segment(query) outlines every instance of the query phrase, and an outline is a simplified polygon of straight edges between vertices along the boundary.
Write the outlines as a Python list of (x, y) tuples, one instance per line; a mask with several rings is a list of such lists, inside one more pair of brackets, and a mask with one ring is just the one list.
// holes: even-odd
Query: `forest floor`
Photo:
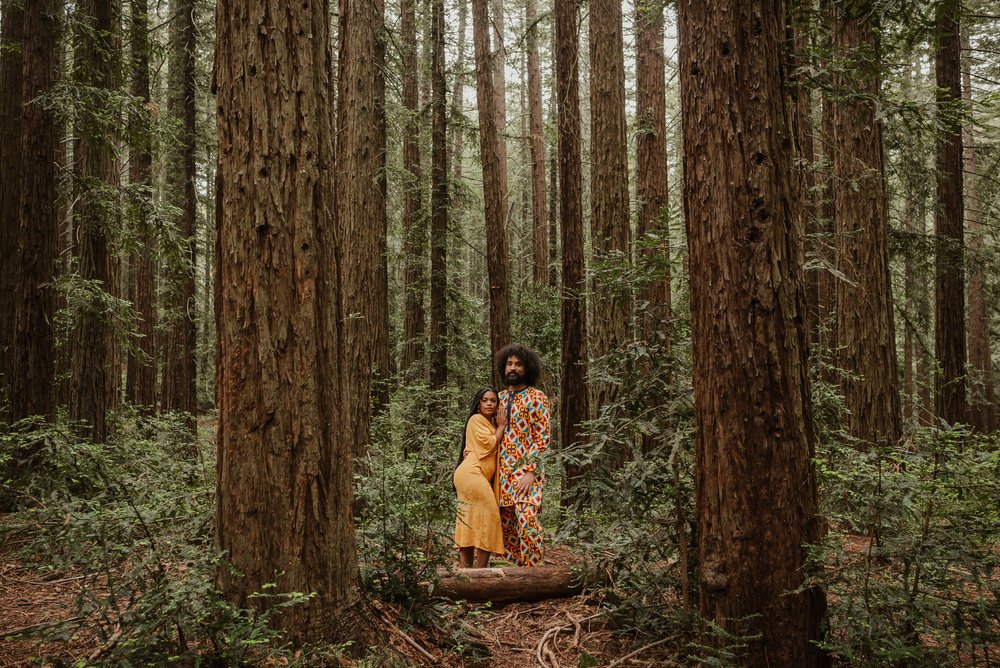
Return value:
[[(537, 666), (564, 668), (571, 666), (607, 666), (620, 659), (619, 666), (659, 666), (680, 665), (661, 653), (659, 647), (646, 649), (633, 658), (624, 657), (636, 650), (597, 617), (601, 600), (591, 593), (570, 598), (528, 603), (515, 603), (500, 607), (456, 605), (449, 614), (449, 627), (460, 628), (469, 641), (465, 652), (458, 655), (454, 636), (442, 629), (410, 626), (402, 622), (402, 605), (375, 604), (390, 643), (417, 664), (456, 667), (468, 666), (506, 668)], [(43, 641), (33, 637), (8, 638), (72, 621), (86, 575), (69, 572), (49, 575), (48, 579), (16, 557), (17, 542), (10, 541), (0, 546), (0, 668), (47, 665), (100, 664), (101, 657), (110, 648), (97, 637), (82, 630), (64, 641)], [(549, 549), (545, 563), (565, 565), (578, 561), (565, 547)]]

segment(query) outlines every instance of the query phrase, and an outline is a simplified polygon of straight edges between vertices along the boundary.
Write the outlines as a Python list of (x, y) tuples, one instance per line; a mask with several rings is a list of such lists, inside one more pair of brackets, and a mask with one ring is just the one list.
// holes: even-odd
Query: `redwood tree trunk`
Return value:
[[(589, 5), (590, 19), (591, 180), (591, 240), (595, 261), (613, 266), (630, 263), (629, 198), (627, 172), (623, 44), (621, 3), (614, 0), (592, 0)], [(630, 332), (630, 300), (607, 277), (599, 276), (593, 282), (593, 321), (591, 331), (591, 354), (594, 359), (622, 348)], [(593, 384), (597, 407), (612, 400), (616, 393), (610, 383)]]
[[(466, 44), (468, 1), (458, 0), (457, 57), (451, 102), (451, 115), (463, 120), (452, 124), (449, 131), (452, 136), (450, 153), (452, 165), (452, 184), (450, 208), (450, 216), (455, 226), (460, 230), (464, 210), (463, 183), (464, 135), (465, 131), (464, 94), (467, 62), (466, 57)], [(453, 290), (461, 292), (467, 289), (468, 274), (472, 271), (468, 260), (469, 250), (464, 238), (452, 234), (451, 266), (457, 268), (452, 279)]]
[[(588, 419), (586, 297), (582, 189), (581, 124), (578, 62), (579, 48), (577, 40), (578, 20), (578, 0), (555, 0), (556, 70), (558, 109), (559, 205), (562, 251), (562, 330), (560, 402), (562, 447), (571, 447), (583, 440), (582, 423)], [(565, 467), (566, 480), (563, 496), (563, 506), (569, 501), (580, 471), (574, 464), (567, 463)]]
[(376, 303), (382, 296), (371, 288), (377, 284), (381, 249), (381, 204), (379, 138), (377, 101), (376, 42), (380, 19), (376, 3), (363, 0), (340, 0), (339, 33), (339, 67), (337, 113), (336, 215), (339, 235), (356, 243), (344, 247), (341, 261), (358, 273), (359, 281), (344, 281), (345, 335), (357, 343), (341, 351), (354, 375), (352, 391), (346, 395), (356, 458), (366, 454), (369, 440), (370, 398), (376, 321), (383, 305)]
[[(118, 167), (112, 130), (103, 119), (112, 116), (108, 100), (93, 96), (89, 101), (87, 112), (76, 120), (74, 149), (75, 171), (80, 188), (73, 207), (75, 243), (79, 277), (107, 296), (117, 293), (115, 260), (109, 248), (109, 227), (117, 222), (109, 216), (108, 193), (97, 189), (97, 184), (110, 190), (118, 187)], [(85, 433), (98, 442), (103, 442), (108, 435), (107, 412), (115, 405), (118, 386), (115, 333), (109, 316), (101, 304), (103, 297), (94, 293), (88, 297), (89, 303), (78, 311), (71, 346), (69, 413), (71, 419), (86, 422)], [(78, 4), (79, 20), (89, 22), (91, 30), (81, 30), (76, 36), (75, 58), (75, 78), (81, 85), (107, 91), (114, 89), (118, 43), (119, 7), (116, 0), (83, 0)]]
[[(0, 257), (5, 258), (0, 264), (0, 322), (13, 323), (15, 319), (15, 290), (18, 272), (16, 259), (18, 250), (21, 165), (22, 68), (21, 45), (23, 25), (22, 3), (7, 0), (2, 5), (2, 32), (0, 36)], [(0, 401), (4, 401), (10, 388), (13, 356), (14, 330), (10, 325), (0, 326)]]
[(432, 87), (432, 182), (431, 205), (431, 315), (430, 338), (430, 388), (443, 389), (447, 382), (447, 254), (448, 224), (448, 179), (446, 145), (446, 91), (444, 69), (444, 15), (443, 0), (432, 0), (432, 67), (431, 71)]
[[(195, 163), (196, 141), (196, 99), (195, 58), (196, 40), (195, 15), (196, 3), (192, 0), (184, 0), (176, 4), (176, 13), (171, 25), (170, 91), (168, 101), (171, 116), (181, 121), (180, 144), (173, 153), (168, 170), (168, 183), (173, 205), (181, 211), (176, 227), (179, 254), (167, 264), (167, 281), (169, 326), (164, 362), (162, 409), (181, 411), (194, 415), (197, 410), (196, 376), (195, 267), (197, 241), (195, 228), (197, 199), (195, 189), (196, 167)], [(193, 433), (197, 423), (192, 420), (188, 424)]]
[(528, 0), (526, 9), (527, 37), (527, 62), (530, 132), (530, 145), (532, 196), (533, 282), (536, 289), (546, 285), (548, 280), (548, 249), (545, 171), (545, 153), (542, 112), (541, 78), (539, 65), (537, 20), (536, 15), (536, 0)]
[[(487, 9), (487, 0), (472, 0), (475, 60), (476, 64), (478, 112), (480, 131), (480, 151), (482, 160), (487, 258), (490, 304), (490, 333), (491, 357), (510, 342), (510, 268), (509, 249), (504, 207), (504, 190), (501, 180), (502, 167), (500, 154), (494, 91), (490, 57), (489, 19)], [(503, 380), (494, 376), (493, 383), (498, 386)]]
[[(140, 138), (130, 147), (129, 180), (133, 189), (143, 189), (135, 195), (140, 246), (131, 256), (132, 275), (130, 299), (138, 317), (137, 328), (138, 338), (128, 352), (126, 376), (126, 400), (134, 405), (152, 409), (156, 403), (156, 260), (157, 244), (152, 228), (152, 157), (148, 140), (144, 136), (143, 129), (138, 128), (134, 131)], [(149, 105), (150, 97), (148, 19), (148, 0), (131, 0), (130, 36), (133, 73), (132, 94)], [(151, 117), (144, 117), (145, 122), (151, 122)]]
[(22, 116), (21, 155), (19, 237), (17, 260), (18, 278), (15, 288), (16, 318), (14, 325), (14, 360), (12, 378), (11, 417), (15, 420), (35, 415), (53, 418), (55, 413), (55, 339), (53, 325), (55, 313), (55, 273), (59, 228), (56, 205), (57, 187), (55, 166), (57, 137), (57, 125), (53, 112), (36, 99), (50, 92), (56, 81), (58, 61), (57, 3), (53, 0), (33, 0), (25, 5), (23, 17), (23, 98), (26, 102)]
[[(965, 213), (969, 238), (969, 247), (972, 257), (968, 267), (968, 293), (969, 317), (968, 350), (970, 370), (974, 375), (970, 380), (971, 395), (969, 410), (969, 421), (980, 433), (988, 433), (996, 429), (996, 401), (990, 345), (989, 312), (985, 287), (985, 274), (983, 261), (984, 237), (978, 192), (977, 152), (972, 120), (964, 124), (964, 149), (965, 199), (968, 204)], [(971, 63), (967, 56), (963, 69), (963, 97), (966, 109), (972, 110)], [(961, 39), (967, 47), (969, 39), (966, 33)]]
[(384, 0), (375, 0), (375, 66), (376, 108), (376, 163), (380, 196), (376, 201), (377, 216), (375, 229), (377, 249), (374, 283), (370, 292), (372, 339), (372, 406), (375, 413), (380, 414), (388, 408), (391, 374), (389, 342), (390, 334), (388, 270), (388, 228), (387, 197), (388, 191), (386, 154), (387, 136), (386, 124), (385, 61), (385, 44), (386, 34), (384, 17), (385, 11)]
[(838, 3), (834, 31), (835, 52), (844, 60), (846, 71), (837, 78), (839, 96), (834, 108), (833, 184), (837, 242), (837, 270), (846, 278), (836, 282), (836, 302), (838, 342), (838, 367), (844, 371), (840, 380), (851, 430), (862, 446), (895, 443), (901, 435), (901, 413), (897, 378), (895, 336), (889, 266), (888, 235), (881, 123), (875, 113), (881, 94), (879, 29), (867, 3), (851, 0)]
[(935, 277), (935, 354), (938, 366), (935, 387), (937, 417), (950, 423), (965, 422), (968, 418), (965, 378), (966, 347), (964, 289), (964, 249), (961, 115), (959, 108), (961, 101), (960, 46), (959, 21), (960, 3), (956, 0), (940, 0), (936, 22), (937, 50), (935, 60), (939, 133), (937, 155), (937, 183), (935, 217), (935, 234), (937, 242)]
[(422, 196), (420, 145), (420, 125), (418, 91), (418, 67), (414, 0), (400, 0), (401, 23), (402, 103), (407, 115), (402, 140), (404, 179), (403, 215), (404, 289), (404, 323), (401, 374), (409, 381), (416, 380), (423, 365), (425, 328), (424, 298), (427, 255), (427, 221), (422, 210)]
[(816, 588), (795, 592), (804, 583), (805, 545), (819, 538), (817, 490), (812, 460), (816, 442), (807, 372), (807, 344), (803, 323), (803, 286), (791, 203), (793, 180), (780, 51), (784, 16), (781, 4), (751, 0), (725, 0), (711, 5), (695, 0), (682, 0), (678, 5), (682, 125), (684, 140), (684, 194), (691, 280), (691, 328), (696, 426), (696, 473), (700, 601), (703, 617), (748, 639), (741, 666), (820, 666), (827, 661), (814, 642), (820, 640), (826, 595)]
[[(331, 223), (333, 182), (328, 6), (324, 0), (309, 0), (291, 5), (275, 0), (225, 0), (218, 2), (215, 72), (220, 150), (217, 195), (218, 432), (217, 543), (235, 570), (223, 565), (217, 573), (219, 587), (236, 605), (266, 607), (273, 597), (250, 597), (272, 581), (276, 592), (313, 592), (312, 599), (276, 612), (275, 624), (296, 641), (353, 642), (362, 649), (373, 641), (371, 628), (360, 616), (359, 579), (352, 512), (352, 455), (358, 434), (351, 394), (368, 400), (367, 377), (359, 377), (353, 351), (366, 351), (368, 331), (354, 325), (352, 296), (364, 289), (368, 277), (362, 227), (351, 234)], [(371, 40), (347, 43), (340, 60), (352, 85), (341, 107), (344, 133), (356, 132), (361, 107), (374, 114), (373, 77), (359, 99), (355, 85), (359, 60), (372, 64)], [(355, 29), (363, 30), (353, 7), (347, 7), (351, 30), (340, 32), (346, 41)]]

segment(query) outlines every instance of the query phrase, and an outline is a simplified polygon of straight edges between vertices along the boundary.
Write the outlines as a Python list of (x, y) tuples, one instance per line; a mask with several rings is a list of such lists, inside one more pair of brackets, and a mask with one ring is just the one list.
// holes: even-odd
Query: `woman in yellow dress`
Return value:
[(505, 416), (498, 414), (498, 394), (491, 387), (484, 387), (477, 392), (473, 401), (462, 439), (461, 462), (454, 474), (454, 483), (459, 501), (454, 543), (458, 546), (460, 567), (471, 568), (474, 560), (477, 568), (487, 567), (491, 553), (505, 554), (499, 510), (493, 487), (493, 480), (497, 465), (497, 445), (506, 428)]

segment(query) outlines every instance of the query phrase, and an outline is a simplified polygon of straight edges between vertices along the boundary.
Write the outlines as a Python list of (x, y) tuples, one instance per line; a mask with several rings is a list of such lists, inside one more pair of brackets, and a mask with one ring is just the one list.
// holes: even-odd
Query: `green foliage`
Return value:
[(996, 436), (975, 436), (963, 430), (918, 429), (897, 446), (861, 450), (838, 440), (827, 443), (816, 460), (822, 487), (821, 498), (832, 528), (823, 543), (815, 548), (813, 556), (825, 568), (816, 579), (829, 593), (831, 637), (825, 646), (835, 655), (851, 666), (934, 666), (964, 658), (984, 657), (1000, 637), (994, 621), (1000, 616), (1000, 583), (995, 579), (1000, 557), (995, 548), (1000, 542), (1000, 441)]
[(98, 638), (106, 649), (102, 659), (118, 666), (170, 662), (218, 665), (244, 665), (285, 652), (279, 634), (268, 627), (268, 620), (279, 608), (304, 601), (303, 595), (279, 595), (266, 590), (257, 596), (275, 598), (266, 612), (236, 608), (219, 595), (214, 586), (214, 575), (222, 560), (213, 543), (214, 469), (206, 455), (192, 456), (183, 416), (173, 414), (154, 419), (125, 414), (117, 416), (115, 435), (106, 445), (76, 441), (68, 424), (25, 424), (0, 436), (0, 464), (17, 463), (21, 476), (4, 479), (4, 493), (15, 496), (26, 507), (8, 517), (2, 529), (5, 539), (16, 535), (25, 541), (19, 555), (47, 578), (73, 571), (83, 577), (74, 615), (65, 623), (46, 626), (36, 633), (48, 640), (68, 639), (84, 628)]

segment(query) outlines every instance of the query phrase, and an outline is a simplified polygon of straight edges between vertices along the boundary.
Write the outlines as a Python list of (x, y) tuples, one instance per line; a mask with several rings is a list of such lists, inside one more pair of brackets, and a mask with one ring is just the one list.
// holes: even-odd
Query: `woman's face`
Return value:
[(479, 404), (479, 411), (484, 417), (491, 418), (496, 413), (498, 402), (498, 396), (495, 392), (489, 391), (481, 397)]

